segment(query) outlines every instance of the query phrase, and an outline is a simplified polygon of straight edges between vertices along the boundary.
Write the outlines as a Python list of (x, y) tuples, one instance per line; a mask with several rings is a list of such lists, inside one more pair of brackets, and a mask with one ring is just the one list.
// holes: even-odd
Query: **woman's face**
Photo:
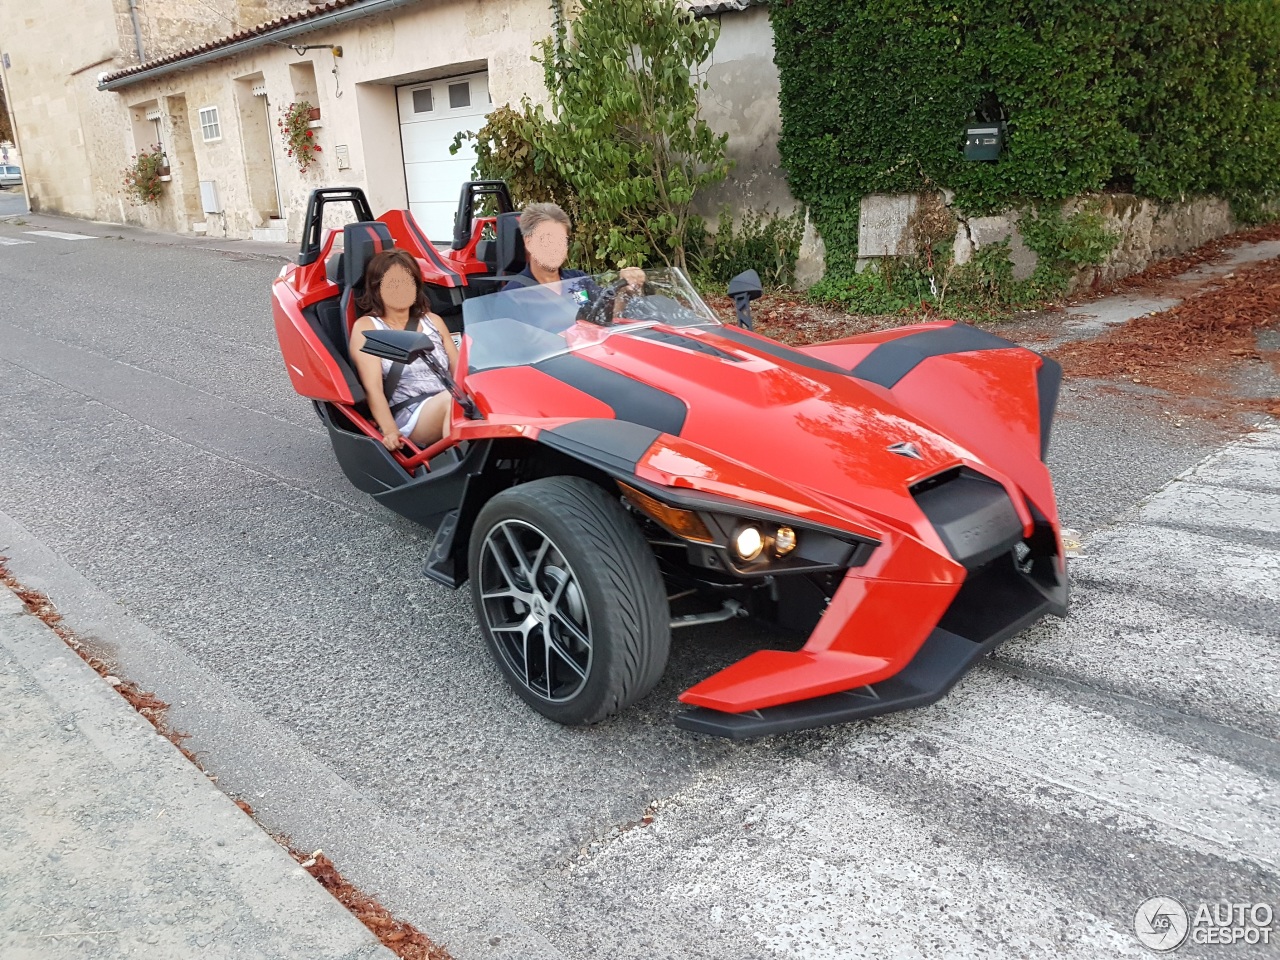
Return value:
[(538, 226), (531, 236), (526, 238), (525, 243), (529, 257), (545, 270), (558, 271), (567, 259), (569, 231), (563, 224), (552, 221), (545, 221)]
[(382, 277), (379, 289), (382, 301), (387, 308), (398, 311), (410, 309), (417, 300), (418, 293), (416, 281), (406, 268), (398, 264), (393, 264)]

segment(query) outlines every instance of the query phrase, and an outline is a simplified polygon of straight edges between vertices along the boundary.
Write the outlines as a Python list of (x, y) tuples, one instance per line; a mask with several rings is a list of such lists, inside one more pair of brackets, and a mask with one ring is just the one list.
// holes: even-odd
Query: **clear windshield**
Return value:
[(545, 285), (513, 285), (498, 292), (468, 299), (463, 303), (464, 331), (470, 340), (468, 367), (473, 371), (530, 364), (601, 342), (608, 337), (660, 325), (675, 327), (718, 326), (720, 322), (678, 269), (645, 270), (645, 283), (640, 287), (630, 286), (615, 273), (598, 274)]

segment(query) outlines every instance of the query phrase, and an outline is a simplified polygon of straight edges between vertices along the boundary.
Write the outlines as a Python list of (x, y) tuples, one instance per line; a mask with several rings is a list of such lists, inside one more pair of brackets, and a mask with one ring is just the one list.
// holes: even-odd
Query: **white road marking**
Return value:
[(0, 237), (0, 245), (8, 245), (31, 244), (35, 242), (35, 241), (26, 240), (18, 238), (6, 237)]
[(48, 237), (66, 240), (74, 240), (95, 239), (99, 238), (94, 236), (53, 231), (23, 231), (29, 235)]

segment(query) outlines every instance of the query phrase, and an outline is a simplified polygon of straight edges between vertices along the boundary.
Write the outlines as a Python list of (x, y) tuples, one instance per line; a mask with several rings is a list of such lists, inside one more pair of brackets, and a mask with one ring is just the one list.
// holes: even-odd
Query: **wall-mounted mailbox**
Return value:
[(1005, 134), (1005, 128), (1003, 123), (981, 124), (968, 126), (965, 130), (964, 155), (966, 160), (975, 161), (994, 161), (999, 158), (1003, 145)]

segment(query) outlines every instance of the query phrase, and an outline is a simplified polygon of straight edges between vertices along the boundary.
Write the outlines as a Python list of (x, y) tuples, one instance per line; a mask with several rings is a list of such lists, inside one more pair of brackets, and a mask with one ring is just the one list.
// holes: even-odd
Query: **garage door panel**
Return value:
[[(429, 238), (434, 241), (449, 240), (452, 235), (453, 218), (461, 185), (470, 178), (475, 159), (474, 147), (465, 141), (455, 156), (449, 151), (458, 133), (478, 130), (491, 107), (486, 74), (481, 73), (400, 87), (397, 92), (402, 149), (409, 206)], [(470, 103), (455, 107), (450, 104), (464, 100)], [(451, 99), (450, 86), (457, 87)]]

